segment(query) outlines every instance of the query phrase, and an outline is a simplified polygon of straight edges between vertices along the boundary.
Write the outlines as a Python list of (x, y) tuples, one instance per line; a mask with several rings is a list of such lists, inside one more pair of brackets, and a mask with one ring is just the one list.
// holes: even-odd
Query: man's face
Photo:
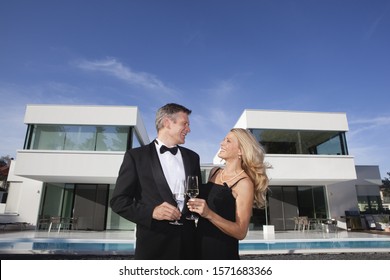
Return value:
[(176, 114), (176, 119), (174, 120), (168, 120), (168, 127), (169, 135), (172, 140), (174, 144), (184, 144), (186, 135), (190, 132), (190, 127), (189, 118), (187, 114), (183, 112), (180, 112)]

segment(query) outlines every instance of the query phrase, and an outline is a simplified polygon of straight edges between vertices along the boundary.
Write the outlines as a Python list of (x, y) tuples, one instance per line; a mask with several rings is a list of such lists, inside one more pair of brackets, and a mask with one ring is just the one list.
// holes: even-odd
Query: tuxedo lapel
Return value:
[[(182, 148), (179, 146), (178, 146), (181, 152), (185, 173), (185, 181), (187, 178), (187, 176), (192, 175), (191, 165), (191, 161), (188, 155), (184, 149), (180, 149)], [(188, 212), (189, 212), (188, 207), (184, 206), (182, 212), (184, 214)], [(185, 205), (186, 205), (189, 198), (190, 197), (186, 196), (185, 201)]]
[(190, 159), (188, 155), (185, 151), (185, 150), (180, 148), (180, 145), (179, 148), (180, 149), (183, 161), (184, 168), (185, 172), (185, 177), (186, 179), (188, 175), (192, 175), (191, 172), (191, 163)]
[(165, 177), (162, 169), (160, 161), (158, 157), (154, 142), (153, 141), (150, 145), (149, 143), (149, 149), (151, 161), (151, 168), (154, 180), (158, 190), (163, 200), (168, 202), (174, 205), (176, 205), (176, 203), (174, 199), (173, 200), (173, 195)]

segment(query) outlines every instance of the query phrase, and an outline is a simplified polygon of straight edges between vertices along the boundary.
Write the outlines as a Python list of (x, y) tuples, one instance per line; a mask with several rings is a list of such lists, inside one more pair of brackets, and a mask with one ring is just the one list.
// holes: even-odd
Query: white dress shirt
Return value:
[[(179, 148), (176, 156), (169, 152), (166, 152), (162, 154), (160, 152), (160, 146), (165, 145), (160, 139), (156, 139), (155, 143), (158, 155), (163, 171), (165, 177), (173, 194), (174, 187), (178, 179), (183, 185), (185, 180), (185, 173), (183, 161), (181, 153)], [(184, 202), (179, 204), (179, 209), (182, 210), (184, 206)]]

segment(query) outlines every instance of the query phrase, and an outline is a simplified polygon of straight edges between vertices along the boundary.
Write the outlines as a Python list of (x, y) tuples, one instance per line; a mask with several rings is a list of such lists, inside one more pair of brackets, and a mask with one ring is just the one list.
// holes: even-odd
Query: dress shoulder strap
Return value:
[(210, 173), (209, 180), (213, 178), (221, 168), (219, 167), (215, 168), (215, 169), (211, 175)]
[(243, 177), (238, 180), (232, 185), (229, 187), (231, 188), (235, 187), (238, 183), (240, 181), (249, 177)]

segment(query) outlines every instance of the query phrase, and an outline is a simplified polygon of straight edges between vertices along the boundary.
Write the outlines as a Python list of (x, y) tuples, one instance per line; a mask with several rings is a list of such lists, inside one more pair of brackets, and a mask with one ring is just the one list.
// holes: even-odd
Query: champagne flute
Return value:
[[(198, 178), (199, 177), (190, 175), (190, 176), (187, 177), (186, 184), (186, 192), (190, 199), (193, 198), (197, 197), (199, 194), (199, 187)], [(190, 215), (186, 217), (186, 219), (191, 220), (195, 220), (199, 217), (197, 215), (192, 212), (191, 213)]]
[[(177, 204), (177, 208), (179, 209), (180, 212), (180, 205), (182, 205), (184, 204), (185, 196), (185, 185), (183, 180), (176, 180), (173, 190), (173, 197)], [(177, 225), (184, 225), (177, 220), (176, 221), (170, 222), (170, 224)]]

